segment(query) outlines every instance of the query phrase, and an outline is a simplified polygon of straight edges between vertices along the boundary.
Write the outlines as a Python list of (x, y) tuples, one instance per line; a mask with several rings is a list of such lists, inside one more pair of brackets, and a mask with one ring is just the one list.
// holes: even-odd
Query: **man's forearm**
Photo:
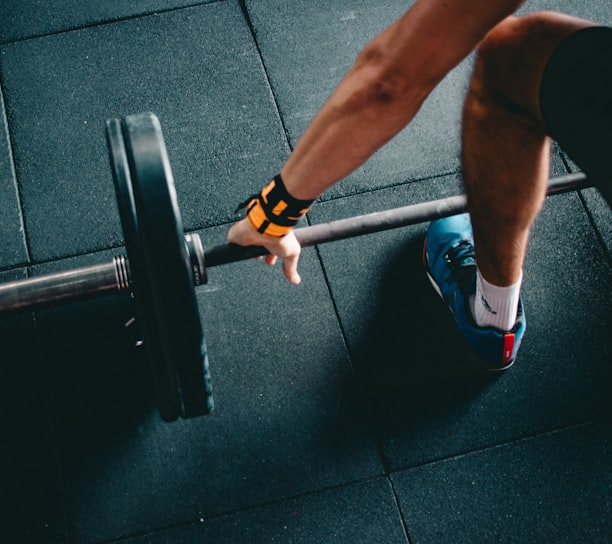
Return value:
[(470, 53), (489, 30), (524, 2), (520, 0), (474, 0), (468, 5), (460, 0), (418, 0), (406, 14), (370, 42), (359, 55), (354, 65), (306, 130), (282, 170), (282, 174), (288, 191), (298, 199), (314, 199), (335, 183), (356, 169), (411, 121), (430, 92), (448, 72)]
[(376, 95), (375, 84), (368, 81), (358, 68), (350, 72), (316, 116), (296, 146), (281, 172), (289, 192), (298, 198), (316, 198), (332, 185), (352, 172), (362, 164), (377, 150), (408, 124), (417, 112), (434, 85), (413, 90), (401, 99), (395, 97), (386, 99), (384, 94)]

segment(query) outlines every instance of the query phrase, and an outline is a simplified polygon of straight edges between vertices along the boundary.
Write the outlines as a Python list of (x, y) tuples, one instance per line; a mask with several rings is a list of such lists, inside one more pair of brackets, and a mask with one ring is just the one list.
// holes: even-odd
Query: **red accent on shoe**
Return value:
[(504, 335), (503, 355), (502, 358), (502, 364), (505, 365), (511, 361), (514, 348), (515, 338), (515, 333), (508, 333)]

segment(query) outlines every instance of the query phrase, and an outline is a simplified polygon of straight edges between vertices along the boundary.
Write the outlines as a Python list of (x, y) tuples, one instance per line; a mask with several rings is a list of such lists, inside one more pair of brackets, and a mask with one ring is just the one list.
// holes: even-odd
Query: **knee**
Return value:
[(539, 119), (539, 88), (543, 71), (550, 57), (560, 42), (572, 32), (594, 23), (556, 12), (544, 11), (520, 16), (512, 16), (505, 19), (496, 26), (487, 34), (478, 47), (472, 80), (470, 86), (470, 94), (482, 100), (519, 111), (533, 118)]
[(491, 61), (496, 62), (501, 57), (507, 57), (509, 61), (517, 58), (524, 58), (526, 54), (531, 58), (548, 58), (551, 51), (555, 49), (559, 42), (570, 34), (582, 28), (596, 25), (596, 23), (554, 11), (541, 11), (519, 16), (510, 16), (503, 20), (490, 31), (485, 37), (478, 48), (480, 56), (483, 62)]
[(533, 28), (535, 22), (534, 15), (527, 16), (510, 16), (503, 20), (488, 32), (477, 48), (477, 63), (485, 67), (489, 70), (495, 70), (499, 66), (501, 60), (505, 66), (514, 56), (521, 55), (521, 50)]
[(533, 30), (533, 21), (529, 18), (511, 16), (505, 19), (490, 31), (481, 42), (477, 50), (473, 75), (469, 91), (476, 94), (480, 100), (507, 105), (513, 102), (511, 98), (513, 84), (519, 76), (519, 72), (524, 70), (526, 58), (529, 54), (528, 49), (529, 35)]

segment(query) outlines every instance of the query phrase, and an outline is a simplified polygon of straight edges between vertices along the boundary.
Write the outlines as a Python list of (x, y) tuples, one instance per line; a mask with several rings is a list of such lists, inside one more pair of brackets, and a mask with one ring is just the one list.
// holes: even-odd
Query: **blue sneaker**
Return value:
[(521, 300), (519, 304), (516, 323), (513, 328), (506, 332), (490, 327), (480, 327), (474, 322), (468, 300), (470, 295), (474, 294), (476, 289), (476, 275), (477, 271), (472, 229), (469, 214), (465, 213), (434, 221), (430, 224), (424, 245), (423, 256), (427, 274), (433, 286), (452, 312), (458, 328), (470, 347), (484, 363), (488, 371), (503, 371), (513, 364), (526, 328), (526, 323)]

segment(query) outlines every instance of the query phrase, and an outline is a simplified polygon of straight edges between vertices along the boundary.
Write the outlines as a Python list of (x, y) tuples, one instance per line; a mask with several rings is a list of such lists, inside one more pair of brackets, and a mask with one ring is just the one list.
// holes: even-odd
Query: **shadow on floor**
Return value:
[(62, 443), (69, 443), (76, 456), (86, 455), (124, 432), (131, 432), (155, 407), (150, 373), (144, 350), (140, 351), (134, 347), (135, 339), (124, 325), (134, 313), (131, 301), (112, 296), (101, 299), (44, 310), (37, 318), (41, 341), (41, 356), (47, 368), (51, 401)]
[(368, 325), (369, 335), (362, 349), (352, 354), (358, 383), (365, 397), (371, 402), (393, 403), (403, 407), (408, 411), (415, 407), (445, 410), (484, 389), (495, 380), (496, 375), (485, 373), (457, 330), (452, 315), (432, 287), (424, 271), (422, 260), (423, 236), (417, 236), (408, 240), (404, 247), (400, 248), (384, 268), (385, 272), (377, 298), (377, 303)]

